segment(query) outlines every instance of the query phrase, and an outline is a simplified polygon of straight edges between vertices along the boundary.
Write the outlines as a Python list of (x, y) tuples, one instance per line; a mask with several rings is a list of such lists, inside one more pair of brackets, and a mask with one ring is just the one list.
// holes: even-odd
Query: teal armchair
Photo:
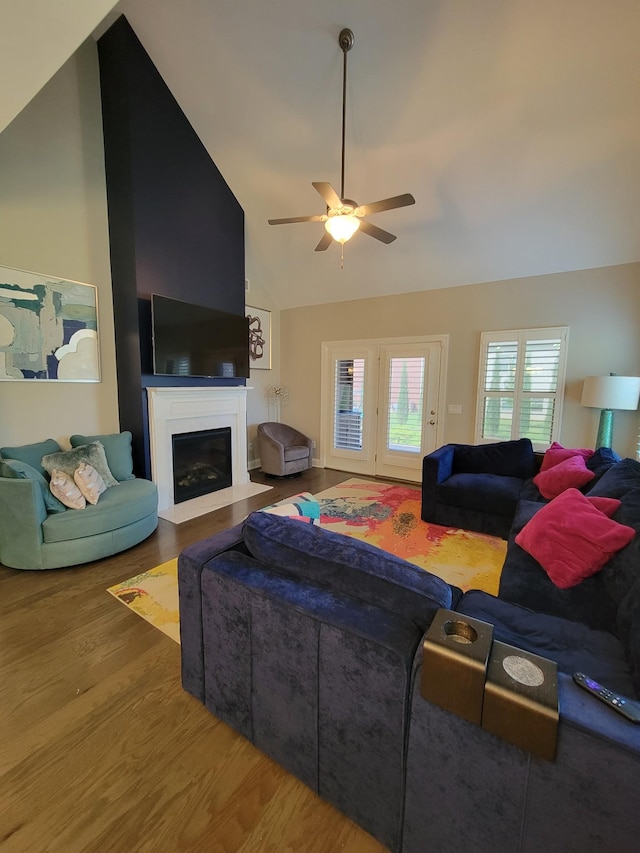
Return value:
[(111, 471), (128, 479), (114, 477), (115, 483), (101, 494), (97, 504), (79, 510), (67, 508), (50, 495), (45, 471), (37, 459), (60, 448), (53, 440), (32, 445), (0, 449), (0, 563), (10, 568), (32, 570), (68, 567), (97, 560), (132, 547), (150, 535), (158, 526), (156, 485), (148, 480), (133, 477), (126, 459), (131, 456), (131, 433), (122, 433), (115, 436), (103, 436), (105, 453)]

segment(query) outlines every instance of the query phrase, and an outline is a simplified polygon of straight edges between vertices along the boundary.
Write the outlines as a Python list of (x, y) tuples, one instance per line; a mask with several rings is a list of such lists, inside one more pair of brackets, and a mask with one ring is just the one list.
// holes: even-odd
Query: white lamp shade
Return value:
[(581, 402), (582, 406), (604, 409), (621, 410), (637, 410), (640, 397), (640, 377), (608, 375), (606, 376), (589, 376), (585, 378)]
[(325, 223), (325, 230), (332, 236), (334, 240), (343, 244), (350, 239), (360, 226), (360, 221), (354, 214), (341, 214), (328, 217), (329, 218)]

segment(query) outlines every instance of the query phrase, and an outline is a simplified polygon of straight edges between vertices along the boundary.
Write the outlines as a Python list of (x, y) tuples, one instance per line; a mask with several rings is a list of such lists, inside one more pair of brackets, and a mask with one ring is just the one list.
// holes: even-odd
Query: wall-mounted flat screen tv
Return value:
[(249, 378), (249, 342), (248, 319), (242, 316), (154, 294), (151, 298), (153, 370), (155, 375), (216, 378)]

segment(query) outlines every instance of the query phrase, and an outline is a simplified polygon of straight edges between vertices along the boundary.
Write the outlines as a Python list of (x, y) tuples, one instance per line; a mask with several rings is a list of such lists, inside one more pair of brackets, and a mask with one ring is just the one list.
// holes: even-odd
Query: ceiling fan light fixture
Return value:
[(385, 244), (392, 243), (397, 237), (365, 219), (370, 215), (414, 204), (416, 200), (408, 193), (361, 205), (351, 199), (345, 198), (345, 175), (347, 55), (354, 43), (353, 32), (345, 27), (340, 33), (338, 42), (343, 54), (341, 169), (340, 195), (328, 182), (311, 182), (314, 188), (323, 199), (326, 205), (326, 214), (272, 219), (267, 220), (270, 225), (276, 225), (306, 222), (324, 222), (326, 231), (315, 248), (315, 252), (322, 252), (328, 249), (333, 240), (342, 245), (342, 261), (344, 257), (344, 245), (359, 230), (363, 233)]
[(325, 228), (334, 240), (342, 244), (348, 241), (356, 232), (360, 227), (360, 219), (353, 214), (337, 214), (339, 215), (330, 216), (325, 223)]

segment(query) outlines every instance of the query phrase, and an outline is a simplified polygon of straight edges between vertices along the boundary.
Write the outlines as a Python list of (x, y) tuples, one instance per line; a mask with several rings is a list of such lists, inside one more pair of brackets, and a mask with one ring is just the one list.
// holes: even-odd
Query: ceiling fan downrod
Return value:
[(341, 183), (340, 198), (344, 200), (345, 190), (345, 158), (346, 136), (346, 93), (347, 71), (347, 55), (353, 46), (354, 42), (354, 34), (350, 29), (346, 28), (339, 33), (338, 43), (343, 52), (343, 80), (342, 127), (341, 150)]
[(341, 149), (341, 173), (340, 196), (330, 183), (313, 181), (312, 185), (325, 202), (327, 212), (306, 216), (288, 217), (268, 220), (269, 225), (276, 225), (309, 222), (324, 222), (325, 232), (315, 248), (315, 252), (323, 252), (335, 241), (342, 245), (342, 259), (344, 255), (344, 243), (359, 231), (387, 245), (395, 240), (397, 236), (366, 220), (370, 215), (414, 204), (416, 200), (408, 193), (379, 200), (368, 204), (360, 205), (354, 200), (345, 198), (346, 107), (347, 71), (347, 54), (354, 45), (354, 35), (350, 29), (346, 28), (339, 33), (338, 42), (343, 54), (342, 128)]

